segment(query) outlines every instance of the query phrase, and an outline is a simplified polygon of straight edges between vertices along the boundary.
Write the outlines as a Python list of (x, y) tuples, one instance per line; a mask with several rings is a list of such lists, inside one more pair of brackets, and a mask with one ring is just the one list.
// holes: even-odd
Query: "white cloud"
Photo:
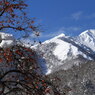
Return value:
[(46, 34), (48, 33), (40, 33), (40, 38), (51, 38), (56, 36), (59, 35), (65, 31), (61, 30), (58, 30), (57, 32), (53, 32)]
[(95, 17), (95, 13), (87, 14), (85, 13), (84, 15), (82, 11), (81, 11), (71, 14), (71, 17), (68, 17), (75, 20), (86, 19), (86, 20), (90, 19), (94, 19)]
[(93, 14), (86, 15), (85, 18), (87, 19), (91, 19), (95, 18), (95, 13), (91, 13)]
[(39, 39), (43, 38), (47, 38), (45, 39), (50, 38), (60, 35), (62, 33), (66, 34), (66, 35), (70, 36), (74, 35), (75, 32), (78, 32), (82, 29), (79, 27), (60, 27), (62, 28), (58, 29), (58, 31), (49, 33), (48, 34), (44, 33), (41, 33), (39, 37), (41, 38)]
[(62, 27), (58, 30), (61, 31), (63, 31), (61, 32), (69, 36), (73, 36), (74, 34), (75, 33), (80, 31), (82, 29), (79, 27)]
[(61, 28), (65, 31), (76, 31), (80, 30), (80, 27), (63, 27)]
[(83, 13), (82, 11), (78, 11), (80, 12), (73, 13), (71, 16), (73, 19), (78, 20), (80, 19)]

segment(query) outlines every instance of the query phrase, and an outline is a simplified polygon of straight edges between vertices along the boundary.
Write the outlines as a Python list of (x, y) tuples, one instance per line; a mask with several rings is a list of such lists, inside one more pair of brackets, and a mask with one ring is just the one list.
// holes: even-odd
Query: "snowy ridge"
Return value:
[(76, 39), (77, 41), (84, 45), (85, 45), (90, 48), (95, 52), (95, 30), (93, 29), (94, 30), (91, 29), (89, 30), (87, 30), (80, 34)]

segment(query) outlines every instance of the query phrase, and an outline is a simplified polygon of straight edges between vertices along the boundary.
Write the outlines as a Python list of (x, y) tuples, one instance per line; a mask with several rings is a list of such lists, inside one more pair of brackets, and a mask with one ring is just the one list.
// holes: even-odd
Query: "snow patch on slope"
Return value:
[(76, 55), (81, 55), (85, 58), (89, 58), (90, 61), (92, 59), (80, 51), (79, 52), (78, 48), (69, 43), (66, 42), (60, 39), (56, 39), (55, 41), (57, 44), (57, 45), (54, 51), (53, 50), (54, 55), (58, 57), (58, 59), (63, 60), (61, 61), (68, 59), (66, 58), (72, 59), (73, 57), (75, 58), (78, 56)]

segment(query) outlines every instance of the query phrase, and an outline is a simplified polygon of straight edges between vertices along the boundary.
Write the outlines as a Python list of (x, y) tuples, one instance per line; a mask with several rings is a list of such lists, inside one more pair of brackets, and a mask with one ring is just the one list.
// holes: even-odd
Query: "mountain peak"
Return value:
[(60, 35), (53, 37), (55, 38), (64, 37), (65, 35), (66, 34), (63, 33), (59, 34)]
[(95, 29), (91, 29), (87, 30), (81, 33), (80, 35), (83, 35), (87, 34), (88, 35), (93, 34), (95, 37)]

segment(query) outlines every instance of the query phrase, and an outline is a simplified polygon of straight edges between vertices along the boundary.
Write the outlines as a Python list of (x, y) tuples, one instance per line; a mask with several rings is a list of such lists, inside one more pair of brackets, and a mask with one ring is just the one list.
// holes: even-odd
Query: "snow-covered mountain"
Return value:
[(40, 53), (38, 54), (43, 56), (39, 57), (39, 61), (40, 65), (43, 70), (45, 74), (48, 74), (54, 71), (61, 69), (67, 70), (67, 69), (72, 67), (74, 65), (79, 65), (80, 63), (84, 63), (88, 60), (95, 60), (95, 30), (89, 29), (91, 30), (87, 30), (83, 32), (78, 36), (74, 37), (66, 36), (65, 34), (61, 34), (51, 39), (44, 42), (40, 45), (36, 46), (35, 49)]
[[(89, 29), (91, 30), (87, 30), (83, 32), (78, 36), (74, 37), (66, 36), (65, 34), (61, 34), (51, 39), (44, 42), (40, 45), (35, 45), (37, 46), (32, 47), (32, 49), (34, 48), (37, 52), (39, 56), (38, 59), (38, 61), (42, 70), (43, 73), (48, 74), (50, 73), (61, 69), (66, 70), (70, 68), (74, 65), (79, 65), (80, 63), (84, 63), (88, 61), (89, 60), (95, 60), (95, 30)], [(0, 47), (4, 48), (5, 47), (11, 46), (17, 44), (15, 39), (14, 39), (13, 35), (5, 33), (0, 32)]]

